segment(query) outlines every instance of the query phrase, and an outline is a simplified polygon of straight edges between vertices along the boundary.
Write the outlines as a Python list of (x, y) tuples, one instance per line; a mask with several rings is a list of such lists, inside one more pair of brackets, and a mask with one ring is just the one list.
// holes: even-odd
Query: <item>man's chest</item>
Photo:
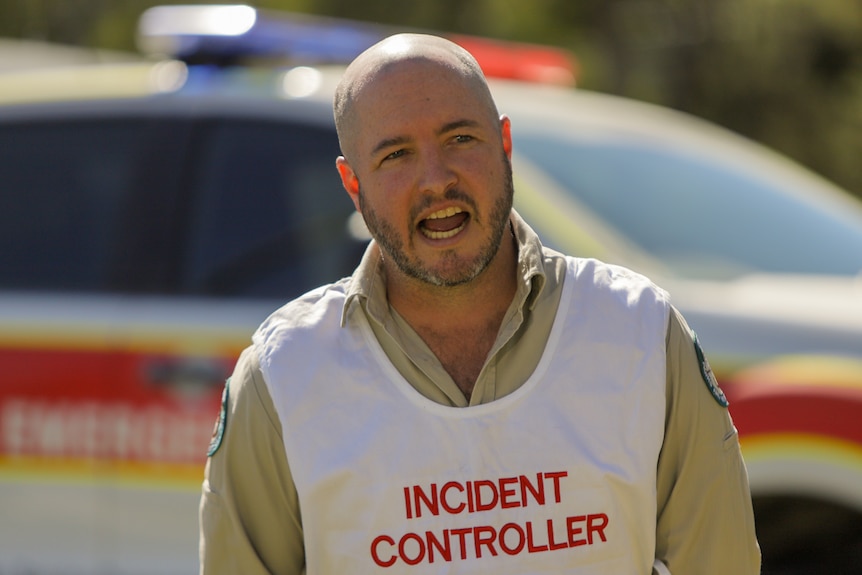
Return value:
[(444, 333), (428, 330), (420, 335), (445, 370), (468, 399), (472, 393), (474, 386), (480, 375), (490, 352), (496, 340), (497, 330), (496, 326), (486, 326), (482, 329), (464, 330), (455, 330), (449, 333)]

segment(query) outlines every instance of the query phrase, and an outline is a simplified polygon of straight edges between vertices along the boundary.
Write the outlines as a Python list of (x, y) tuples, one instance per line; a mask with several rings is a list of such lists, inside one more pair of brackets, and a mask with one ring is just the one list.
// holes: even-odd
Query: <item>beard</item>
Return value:
[[(511, 164), (508, 157), (503, 154), (504, 172), (503, 193), (497, 200), (488, 216), (487, 227), (490, 231), (486, 242), (482, 245), (478, 254), (470, 259), (465, 258), (453, 250), (443, 251), (441, 263), (434, 269), (427, 266), (418, 258), (412, 257), (408, 254), (401, 239), (392, 223), (379, 218), (375, 210), (368, 206), (360, 187), (359, 196), (359, 205), (367, 227), (371, 235), (379, 245), (385, 257), (389, 258), (403, 274), (427, 284), (440, 287), (452, 287), (468, 283), (480, 275), (488, 266), (498, 252), (504, 233), (508, 225), (513, 202), (514, 190)], [(473, 199), (456, 188), (446, 190), (445, 199), (462, 201), (467, 204), (478, 217), (477, 207)], [(430, 205), (432, 198), (427, 198), (424, 204), (418, 206), (411, 212), (418, 212)], [(407, 230), (409, 239), (416, 232), (413, 228)], [(410, 222), (415, 219), (411, 213)]]

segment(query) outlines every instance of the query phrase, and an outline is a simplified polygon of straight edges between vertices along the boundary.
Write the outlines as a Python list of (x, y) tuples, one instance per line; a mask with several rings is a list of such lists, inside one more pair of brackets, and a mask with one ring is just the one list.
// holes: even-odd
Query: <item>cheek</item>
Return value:
[(386, 192), (387, 196), (392, 197), (399, 195), (407, 195), (414, 186), (418, 178), (418, 169), (415, 162), (404, 161), (395, 166), (379, 171), (376, 179), (378, 187)]
[(365, 196), (365, 200), (371, 204), (374, 209), (385, 212), (394, 211), (409, 203), (413, 187), (411, 176), (404, 170), (390, 170), (385, 173), (379, 173), (367, 178), (363, 178), (361, 189)]
[(460, 179), (469, 180), (476, 183), (489, 182), (499, 179), (503, 177), (505, 167), (499, 156), (491, 156), (485, 149), (472, 154), (465, 154), (458, 159), (457, 163), (453, 166), (459, 175)]
[(372, 217), (379, 221), (387, 221), (391, 223), (398, 218), (401, 200), (404, 196), (404, 194), (393, 193), (388, 189), (373, 185), (362, 185), (358, 196), (360, 212), (367, 217)]

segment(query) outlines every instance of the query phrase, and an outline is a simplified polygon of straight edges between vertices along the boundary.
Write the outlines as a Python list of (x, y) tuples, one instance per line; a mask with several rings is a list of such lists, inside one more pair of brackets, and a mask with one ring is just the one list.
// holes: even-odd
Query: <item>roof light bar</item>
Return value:
[[(397, 31), (393, 28), (341, 19), (286, 13), (261, 11), (246, 5), (168, 5), (153, 7), (144, 12), (139, 21), (138, 40), (140, 49), (147, 53), (177, 58), (189, 62), (230, 63), (249, 58), (281, 58), (301, 63), (347, 63), (370, 46)], [(577, 74), (576, 59), (567, 51), (552, 47), (487, 39), (474, 36), (442, 34), (470, 51), (474, 55), (487, 76), (553, 84), (574, 85)]]

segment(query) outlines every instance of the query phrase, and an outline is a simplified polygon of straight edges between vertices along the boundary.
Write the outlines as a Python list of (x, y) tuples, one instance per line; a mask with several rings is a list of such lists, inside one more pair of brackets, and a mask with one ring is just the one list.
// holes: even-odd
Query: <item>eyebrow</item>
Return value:
[(461, 128), (477, 128), (481, 126), (477, 121), (468, 119), (456, 120), (458, 121), (451, 122), (445, 125), (438, 131), (438, 136)]
[(408, 142), (410, 140), (405, 136), (398, 136), (400, 137), (388, 138), (380, 141), (372, 150), (372, 155), (375, 155), (385, 149), (398, 146)]
[[(480, 126), (478, 121), (467, 119), (461, 119), (446, 124), (436, 131), (439, 136), (462, 128), (476, 128)], [(382, 139), (372, 150), (372, 155), (376, 154), (387, 148), (394, 147), (408, 143), (411, 139), (406, 136), (397, 136), (397, 137)]]

